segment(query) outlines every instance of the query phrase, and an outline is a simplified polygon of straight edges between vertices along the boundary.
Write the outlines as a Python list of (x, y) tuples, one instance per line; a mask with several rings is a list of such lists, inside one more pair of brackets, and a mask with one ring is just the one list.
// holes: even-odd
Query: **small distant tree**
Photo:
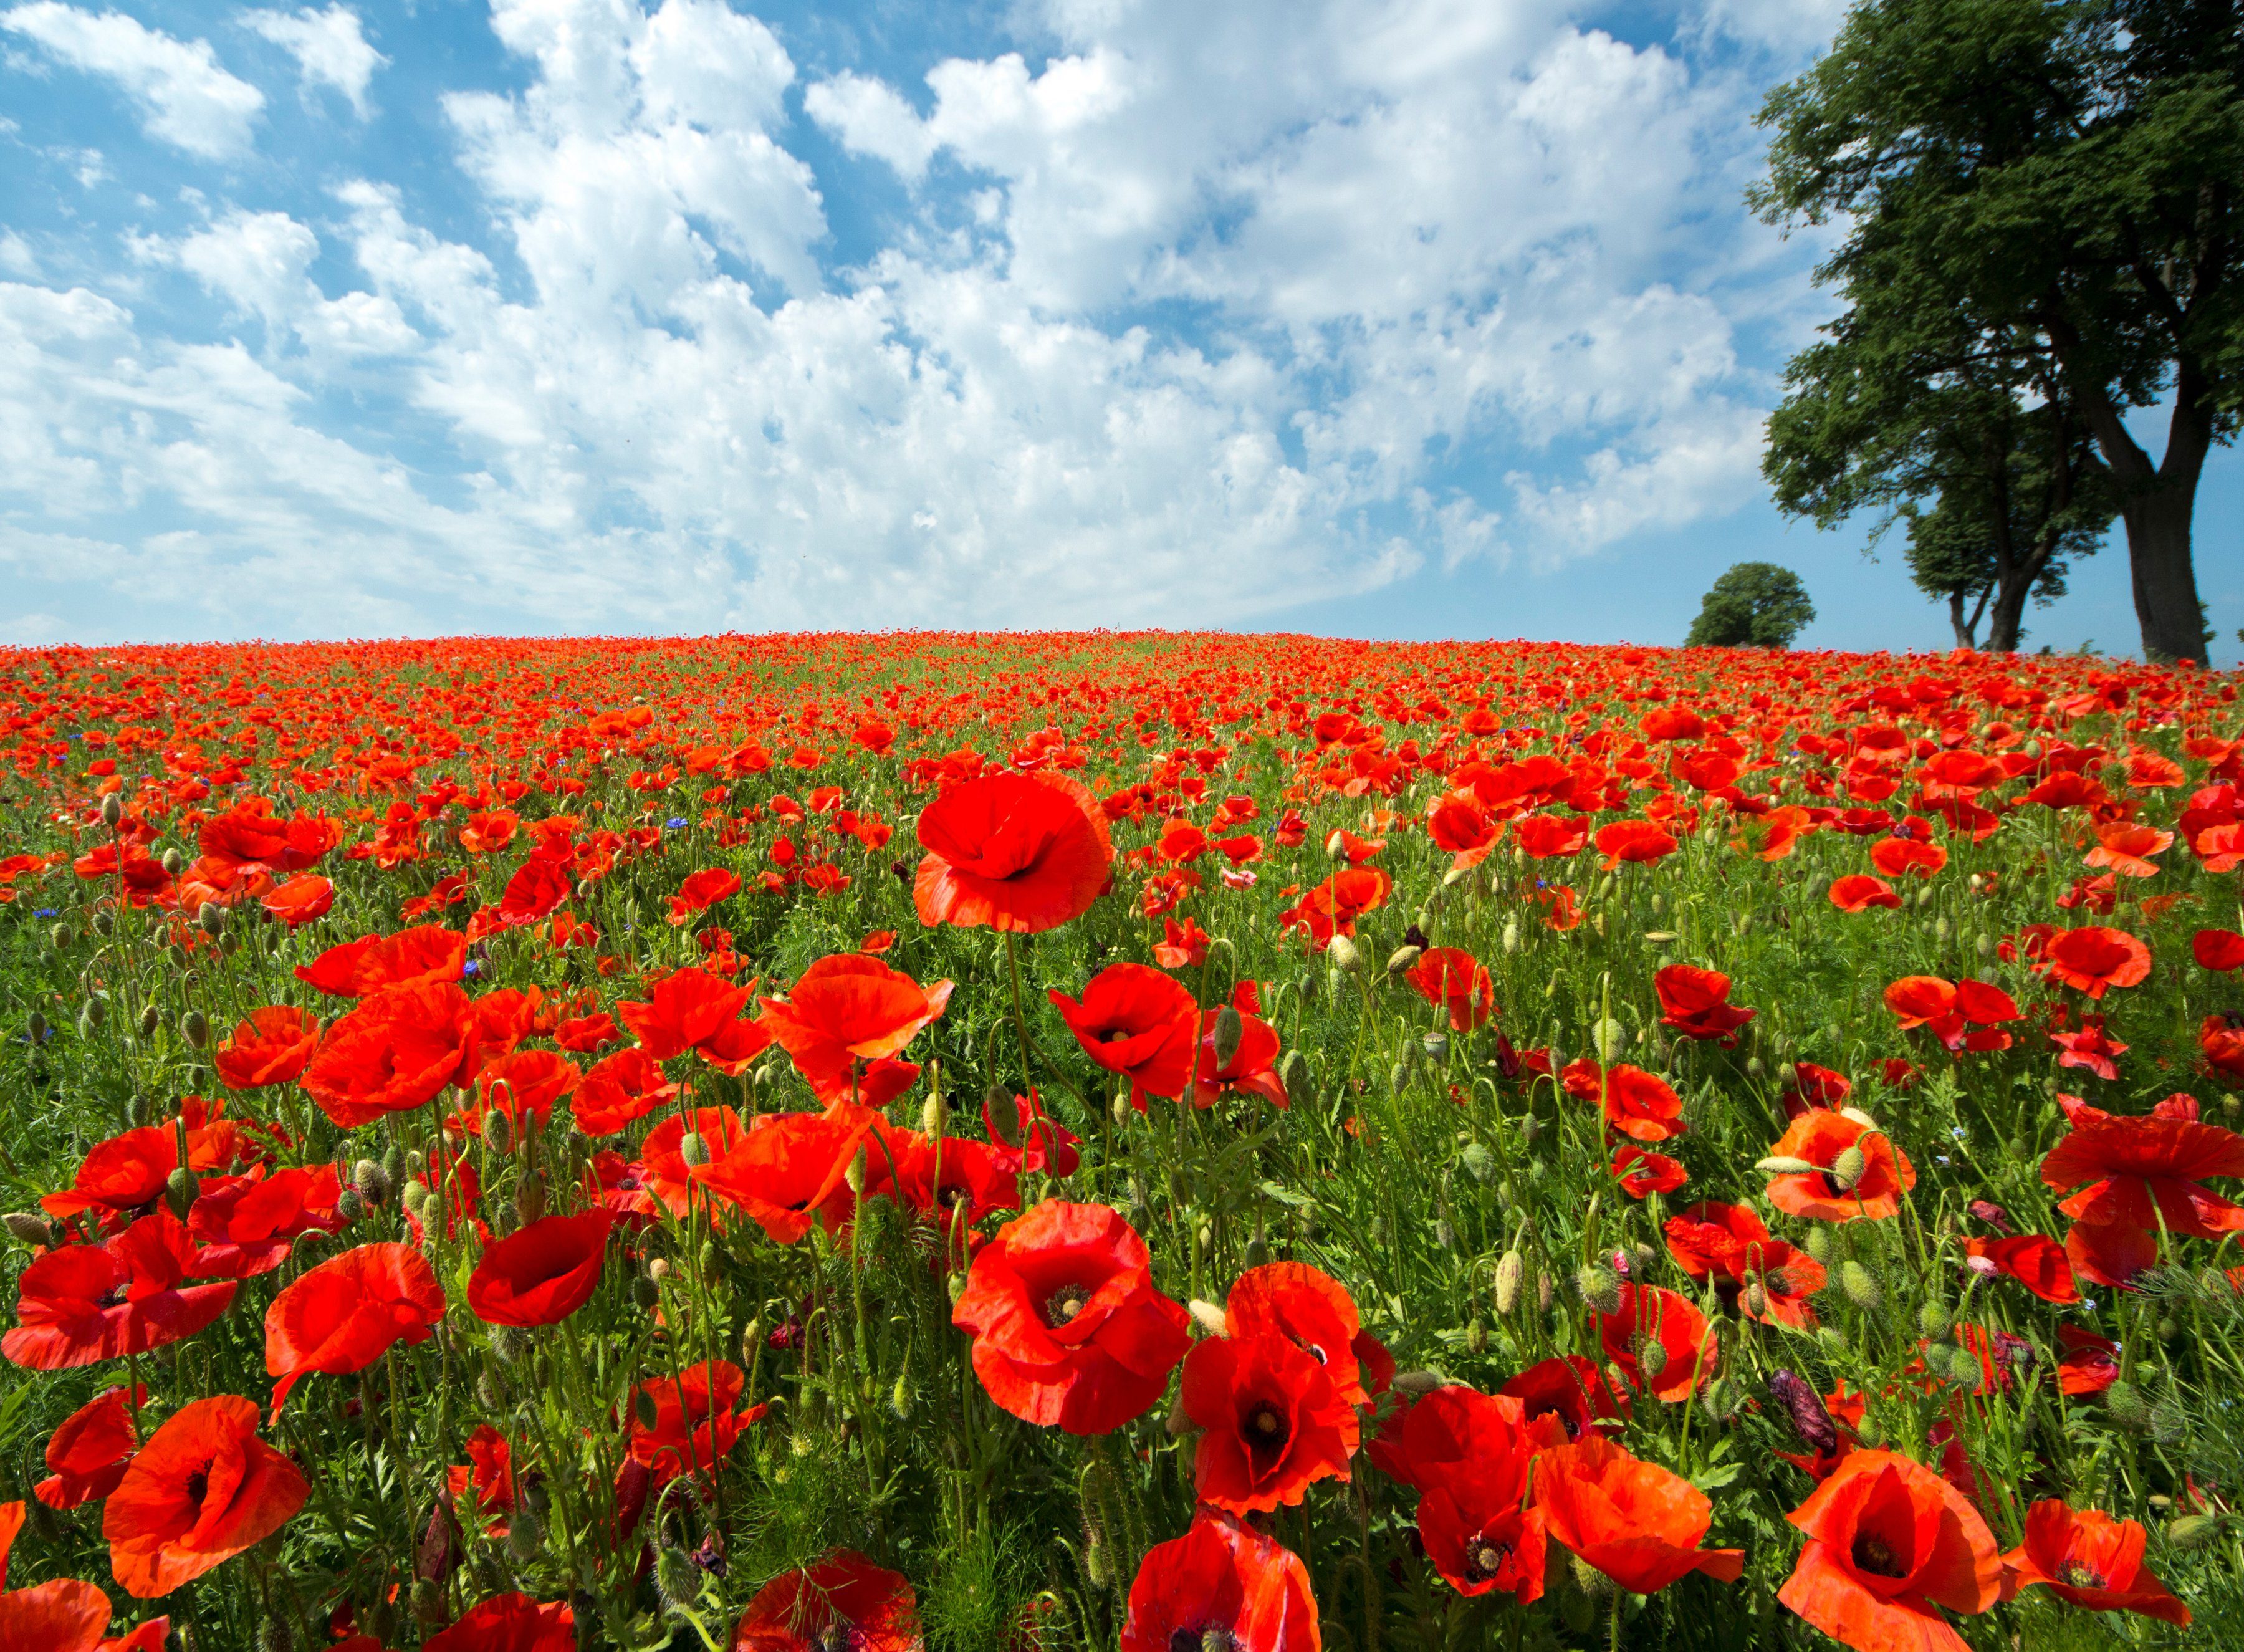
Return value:
[(1784, 649), (1816, 615), (1802, 582), (1795, 572), (1773, 563), (1753, 561), (1735, 564), (1718, 578), (1703, 599), (1702, 606), (1686, 639), (1686, 647), (1747, 647)]

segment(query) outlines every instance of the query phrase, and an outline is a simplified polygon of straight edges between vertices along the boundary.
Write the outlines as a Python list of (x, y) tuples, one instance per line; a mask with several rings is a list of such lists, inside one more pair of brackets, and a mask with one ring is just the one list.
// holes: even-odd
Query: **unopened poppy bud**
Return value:
[(1655, 1339), (1646, 1339), (1637, 1352), (1637, 1364), (1646, 1380), (1656, 1383), (1667, 1365), (1667, 1355), (1663, 1344)]
[(165, 1193), (166, 1202), (175, 1215), (184, 1222), (199, 1194), (199, 1182), (193, 1171), (186, 1165), (176, 1166), (166, 1179)]
[(517, 1183), (515, 1195), (515, 1209), (519, 1218), (525, 1224), (538, 1220), (544, 1213), (546, 1203), (546, 1189), (544, 1177), (534, 1169), (524, 1173)]
[(1619, 1278), (1608, 1269), (1594, 1264), (1578, 1269), (1574, 1278), (1578, 1293), (1585, 1303), (1601, 1314), (1618, 1313), (1620, 1304), (1620, 1290)]
[(158, 1005), (152, 1003), (145, 1005), (138, 1022), (138, 1030), (140, 1037), (145, 1039), (152, 1037), (161, 1025), (161, 1012)]
[(35, 1011), (27, 1018), (26, 1029), (28, 1040), (35, 1047), (45, 1043), (49, 1031), (49, 1025), (42, 1013)]
[(1327, 947), (1327, 956), (1330, 965), (1344, 973), (1353, 973), (1360, 969), (1362, 961), (1360, 951), (1353, 939), (1348, 936), (1335, 934)]
[(222, 935), (226, 928), (227, 916), (226, 909), (214, 902), (205, 902), (196, 915), (198, 924), (206, 934), (214, 938)]
[(1819, 1224), (1808, 1229), (1804, 1247), (1811, 1257), (1820, 1264), (1828, 1265), (1831, 1259), (1833, 1249), (1831, 1232), (1828, 1227)]
[(1264, 1265), (1269, 1261), (1269, 1249), (1266, 1241), (1259, 1236), (1248, 1242), (1245, 1250), (1245, 1263), (1250, 1269)]
[(1515, 1249), (1505, 1252), (1497, 1263), (1494, 1276), (1493, 1299), (1497, 1313), (1501, 1317), (1509, 1317), (1517, 1304), (1524, 1276), (1524, 1260), (1519, 1251)]
[(1220, 1337), (1229, 1336), (1227, 1312), (1222, 1307), (1202, 1299), (1194, 1298), (1188, 1303), (1188, 1310), (1193, 1319), (1210, 1336)]
[(82, 1007), (78, 1018), (78, 1028), (82, 1037), (90, 1038), (105, 1024), (106, 1003), (99, 998), (93, 998), (87, 1000)]
[(1759, 1055), (1750, 1056), (1746, 1065), (1748, 1077), (1757, 1080), (1765, 1077), (1767, 1071), (1766, 1065)]
[(1550, 1310), (1555, 1297), (1555, 1282), (1551, 1274), (1546, 1270), (1538, 1270), (1537, 1277), (1537, 1296), (1538, 1310), (1546, 1312)]
[(121, 822), (124, 813), (123, 799), (118, 794), (112, 793), (103, 798), (100, 807), (100, 816), (104, 824), (113, 829)]
[(543, 1547), (544, 1532), (542, 1524), (536, 1515), (526, 1508), (517, 1506), (510, 1517), (507, 1547), (517, 1561), (526, 1562), (535, 1559)]
[(1235, 1006), (1227, 1004), (1217, 1012), (1212, 1032), (1211, 1052), (1216, 1071), (1220, 1073), (1228, 1068), (1238, 1054), (1244, 1033), (1243, 1018)]
[[(346, 1188), (339, 1195), (336, 1206), (337, 1215), (347, 1223), (355, 1222), (364, 1215), (366, 1203), (355, 1188)], [(300, 1249), (304, 1241), (301, 1237), (296, 1242)]]
[(491, 1344), (492, 1354), (504, 1364), (511, 1365), (518, 1363), (529, 1350), (529, 1338), (521, 1328), (502, 1325), (493, 1329)]
[(1742, 1293), (1742, 1301), (1747, 1312), (1756, 1319), (1765, 1317), (1767, 1310), (1766, 1290), (1761, 1278), (1757, 1276), (1748, 1279)]
[(1619, 1021), (1609, 1019), (1602, 1019), (1591, 1028), (1592, 1045), (1602, 1061), (1610, 1066), (1626, 1047), (1627, 1039), (1626, 1030)]
[(482, 1138), (486, 1148), (491, 1152), (504, 1154), (510, 1150), (512, 1136), (510, 1121), (504, 1114), (494, 1110), (486, 1114), (482, 1126)]
[(889, 1408), (892, 1414), (901, 1420), (909, 1420), (913, 1410), (914, 1398), (908, 1371), (900, 1374), (893, 1386), (889, 1397)]
[(844, 1170), (844, 1180), (852, 1193), (862, 1195), (867, 1181), (867, 1153), (861, 1147), (852, 1157)]
[(477, 1393), (479, 1403), (488, 1410), (496, 1410), (504, 1405), (508, 1397), (504, 1378), (494, 1365), (485, 1368), (477, 1378)]
[(1452, 1223), (1445, 1217), (1439, 1217), (1434, 1224), (1434, 1237), (1438, 1247), (1444, 1249), (1455, 1249), (1457, 1236)]
[(1389, 956), (1385, 965), (1389, 975), (1399, 975), (1406, 972), (1416, 965), (1423, 955), (1423, 949), (1408, 944), (1396, 949)]
[(1288, 1051), (1277, 1065), (1277, 1074), (1289, 1098), (1298, 1099), (1306, 1095), (1309, 1087), (1308, 1065), (1306, 1057), (1297, 1049)]
[(1827, 1178), (1833, 1187), (1843, 1192), (1853, 1189), (1861, 1180), (1867, 1165), (1867, 1157), (1859, 1145), (1851, 1145), (1838, 1154), (1825, 1172)]
[(2166, 1539), (2174, 1548), (2188, 1551), (2202, 1547), (2218, 1535), (2219, 1521), (2216, 1516), (2201, 1513), (2185, 1515), (2170, 1522), (2166, 1528)]
[(444, 1586), (432, 1580), (422, 1579), (415, 1581), (411, 1594), (412, 1613), (417, 1622), (432, 1628), (444, 1624), (449, 1621), (451, 1615)]
[(1328, 856), (1335, 859), (1344, 857), (1348, 852), (1344, 832), (1336, 828), (1328, 836), (1324, 843), (1324, 849)]
[(1179, 1405), (1167, 1414), (1164, 1425), (1166, 1432), (1173, 1438), (1182, 1438), (1193, 1432), (1196, 1426), (1183, 1406)]
[(41, 1214), (17, 1211), (0, 1215), (0, 1225), (4, 1225), (10, 1236), (21, 1242), (31, 1245), (44, 1246), (50, 1242), (51, 1229), (48, 1219)]
[(404, 1210), (417, 1218), (421, 1217), (423, 1206), (430, 1196), (431, 1189), (425, 1181), (416, 1177), (408, 1180), (402, 1186), (400, 1195), (401, 1204)]
[(1501, 944), (1503, 951), (1508, 955), (1516, 954), (1520, 949), (1521, 940), (1519, 928), (1516, 916), (1506, 918), (1501, 935)]
[(1866, 1311), (1875, 1311), (1882, 1305), (1882, 1291), (1875, 1276), (1859, 1261), (1850, 1258), (1842, 1263), (1839, 1272), (1839, 1281), (1843, 1294), (1858, 1307)]
[(1775, 1155), (1764, 1158), (1757, 1161), (1755, 1168), (1758, 1172), (1770, 1175), (1793, 1175), (1811, 1174), (1818, 1168), (1813, 1162), (1795, 1157), (1784, 1155)]
[(380, 1206), (387, 1202), (393, 1189), (381, 1165), (370, 1159), (362, 1159), (354, 1166), (353, 1184), (359, 1195), (368, 1205)]
[(1441, 1373), (1429, 1370), (1415, 1370), (1399, 1373), (1393, 1379), (1392, 1385), (1397, 1391), (1415, 1400), (1447, 1385), (1447, 1380)]
[(1084, 1568), (1086, 1579), (1095, 1589), (1105, 1590), (1112, 1582), (1112, 1562), (1105, 1546), (1094, 1536), (1089, 1540), (1085, 1551)]
[(923, 1105), (921, 1118), (923, 1134), (932, 1138), (944, 1134), (948, 1123), (949, 1114), (947, 1106), (940, 1096), (931, 1094)]
[(1918, 1315), (1919, 1327), (1924, 1336), (1935, 1341), (1944, 1340), (1950, 1333), (1952, 1324), (1951, 1317), (1946, 1305), (1936, 1300), (1928, 1300), (1920, 1305)]
[(688, 1132), (682, 1136), (679, 1144), (679, 1154), (683, 1162), (689, 1167), (699, 1167), (708, 1162), (709, 1155), (706, 1140), (697, 1132)]
[(176, 877), (186, 863), (181, 850), (175, 846), (166, 848), (161, 857), (161, 863), (167, 874)]
[(652, 1310), (659, 1301), (659, 1290), (653, 1280), (644, 1276), (633, 1277), (630, 1287), (631, 1296), (635, 1304), (642, 1310)]

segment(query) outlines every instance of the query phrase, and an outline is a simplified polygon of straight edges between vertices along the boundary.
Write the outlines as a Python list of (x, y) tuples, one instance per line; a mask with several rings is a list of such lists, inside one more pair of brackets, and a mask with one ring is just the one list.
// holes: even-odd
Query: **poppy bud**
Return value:
[(1516, 917), (1508, 917), (1504, 925), (1501, 937), (1502, 951), (1508, 955), (1516, 954), (1519, 950), (1521, 942), (1518, 924)]
[(26, 1026), (28, 1040), (35, 1047), (44, 1044), (48, 1037), (49, 1025), (42, 1013), (34, 1010), (27, 1019)]
[(1746, 1065), (1747, 1076), (1756, 1080), (1763, 1079), (1767, 1073), (1766, 1066), (1760, 1056), (1754, 1055), (1749, 1058)]
[[(346, 1187), (339, 1195), (336, 1205), (337, 1215), (347, 1223), (357, 1222), (365, 1214), (366, 1203), (355, 1188)], [(298, 1249), (303, 1245), (303, 1238), (297, 1240)]]
[(1812, 1174), (1819, 1168), (1809, 1161), (1795, 1157), (1779, 1155), (1763, 1158), (1756, 1162), (1755, 1168), (1758, 1172), (1770, 1175), (1794, 1175)]
[[(1560, 1617), (1569, 1629), (1577, 1635), (1588, 1635), (1596, 1626), (1596, 1607), (1587, 1592), (1579, 1588), (1568, 1588), (1558, 1592)], [(1577, 1557), (1570, 1557), (1572, 1562), (1571, 1570), (1601, 1576)]]
[(680, 1138), (679, 1154), (683, 1162), (689, 1167), (697, 1167), (708, 1163), (709, 1153), (705, 1139), (697, 1132), (688, 1132)]
[(542, 1524), (535, 1513), (524, 1507), (518, 1506), (511, 1514), (507, 1544), (510, 1551), (517, 1561), (527, 1562), (536, 1558), (543, 1547), (544, 1533)]
[(139, 1036), (144, 1039), (152, 1038), (161, 1025), (161, 1012), (156, 1005), (152, 1003), (145, 1005), (138, 1024)]
[(370, 1159), (361, 1159), (354, 1168), (352, 1184), (367, 1204), (377, 1207), (386, 1202), (392, 1191), (391, 1185), (381, 1165)]
[(1590, 1264), (1578, 1269), (1575, 1276), (1577, 1291), (1585, 1303), (1603, 1315), (1619, 1312), (1621, 1299), (1619, 1279), (1609, 1269)]
[(1804, 1246), (1812, 1259), (1821, 1264), (1828, 1265), (1832, 1252), (1832, 1241), (1830, 1229), (1819, 1223), (1808, 1230)]
[(113, 829), (120, 823), (124, 812), (124, 807), (121, 796), (112, 792), (103, 798), (100, 807), (100, 817), (104, 824)]
[(515, 1194), (515, 1209), (519, 1218), (525, 1224), (537, 1220), (544, 1212), (546, 1205), (546, 1190), (544, 1177), (536, 1170), (525, 1170), (518, 1181)]
[(1220, 1337), (1229, 1336), (1227, 1312), (1222, 1307), (1202, 1299), (1194, 1298), (1188, 1303), (1188, 1310), (1193, 1319), (1210, 1336)]
[(1410, 1063), (1407, 1059), (1393, 1064), (1390, 1069), (1389, 1078), (1391, 1093), (1399, 1096), (1407, 1089), (1410, 1073)]
[(948, 1121), (948, 1107), (939, 1095), (931, 1094), (923, 1105), (921, 1118), (923, 1134), (929, 1137), (940, 1136), (944, 1133)]
[(1667, 1355), (1664, 1345), (1655, 1339), (1646, 1338), (1637, 1352), (1637, 1363), (1646, 1381), (1655, 1383), (1667, 1366)]
[(482, 1138), (486, 1148), (491, 1152), (504, 1154), (510, 1150), (512, 1134), (510, 1125), (504, 1114), (493, 1110), (485, 1115), (482, 1128)]
[(908, 1371), (900, 1374), (892, 1389), (889, 1398), (889, 1410), (899, 1420), (909, 1420), (913, 1408), (913, 1396)]
[(2150, 1405), (2140, 1386), (2133, 1381), (2123, 1378), (2113, 1383), (2105, 1392), (2106, 1407), (2114, 1423), (2131, 1431), (2140, 1431), (2148, 1426), (2151, 1414)]
[(1019, 1127), (1019, 1108), (1005, 1084), (993, 1081), (987, 1088), (983, 1101), (983, 1108), (991, 1131), (997, 1140), (1007, 1148), (1019, 1148), (1023, 1140)]
[(1788, 1369), (1778, 1369), (1768, 1378), (1769, 1391), (1801, 1439), (1820, 1456), (1835, 1450), (1838, 1439), (1836, 1428), (1822, 1398), (1808, 1383)]
[(1118, 1126), (1128, 1124), (1133, 1108), (1129, 1089), (1125, 1081), (1118, 1090), (1110, 1107), (1110, 1116)]
[[(867, 1181), (867, 1152), (861, 1147), (852, 1157), (844, 1170), (844, 1181), (852, 1193), (862, 1195)], [(706, 1147), (702, 1150), (706, 1157)]]
[(414, 1618), (424, 1626), (433, 1628), (445, 1624), (451, 1616), (444, 1587), (432, 1580), (422, 1579), (416, 1581), (411, 1592), (411, 1605)]
[(634, 1303), (642, 1310), (652, 1310), (659, 1302), (659, 1289), (653, 1280), (645, 1276), (633, 1277), (629, 1290)]
[(1601, 1061), (1610, 1066), (1626, 1047), (1627, 1036), (1625, 1027), (1616, 1019), (1601, 1019), (1591, 1027), (1591, 1041)]
[(214, 902), (206, 902), (197, 913), (197, 924), (207, 935), (215, 938), (223, 934), (226, 927), (226, 910)]
[(1757, 1276), (1748, 1279), (1742, 1293), (1743, 1303), (1747, 1313), (1758, 1319), (1767, 1314), (1767, 1297), (1765, 1287), (1761, 1278)]
[(0, 1217), (0, 1225), (4, 1225), (10, 1236), (24, 1243), (39, 1246), (49, 1244), (50, 1227), (47, 1218), (38, 1214), (25, 1212), (9, 1212)]
[(1937, 945), (1944, 949), (1948, 944), (1951, 938), (1951, 927), (1946, 916), (1943, 914), (1936, 919), (1935, 926), (1935, 937)]
[(81, 1009), (78, 1018), (78, 1028), (81, 1037), (90, 1038), (104, 1026), (105, 1019), (106, 1005), (105, 1001), (98, 997), (87, 1000)]
[(1217, 1013), (1212, 1032), (1211, 1051), (1218, 1073), (1228, 1067), (1238, 1054), (1244, 1032), (1243, 1019), (1235, 1006), (1227, 1004)]
[(1387, 972), (1390, 976), (1402, 974), (1416, 965), (1423, 955), (1423, 949), (1408, 944), (1396, 949), (1389, 957), (1386, 965)]
[(1343, 830), (1336, 829), (1325, 839), (1324, 849), (1328, 856), (1336, 859), (1344, 857), (1348, 852)]
[(1843, 1192), (1852, 1189), (1861, 1180), (1867, 1164), (1866, 1155), (1859, 1145), (1851, 1145), (1837, 1155), (1826, 1172), (1827, 1178), (1835, 1188)]
[(417, 1219), (422, 1216), (422, 1207), (431, 1195), (431, 1189), (424, 1181), (416, 1177), (406, 1180), (401, 1190), (400, 1200), (402, 1209)]
[(1196, 1427), (1187, 1412), (1181, 1405), (1166, 1415), (1164, 1430), (1173, 1438), (1182, 1438), (1193, 1432)]
[(1864, 1311), (1875, 1311), (1881, 1306), (1882, 1299), (1882, 1290), (1875, 1276), (1859, 1261), (1850, 1258), (1842, 1263), (1839, 1271), (1839, 1281), (1842, 1291), (1849, 1300)]
[(1245, 1249), (1245, 1263), (1249, 1269), (1265, 1265), (1270, 1258), (1267, 1243), (1260, 1235), (1250, 1241)]
[(1309, 1087), (1308, 1065), (1306, 1057), (1297, 1049), (1288, 1051), (1277, 1065), (1277, 1076), (1290, 1098), (1299, 1098), (1306, 1093)]
[(1332, 967), (1344, 973), (1353, 973), (1360, 969), (1362, 961), (1360, 951), (1352, 938), (1345, 935), (1335, 934), (1328, 945), (1327, 957)]
[(1552, 1276), (1546, 1270), (1538, 1270), (1537, 1280), (1537, 1294), (1538, 1310), (1548, 1312), (1555, 1297), (1555, 1282)]
[(1516, 1306), (1524, 1278), (1524, 1260), (1517, 1248), (1506, 1251), (1497, 1263), (1494, 1276), (1493, 1299), (1497, 1313), (1501, 1317), (1509, 1317)]
[(193, 1171), (185, 1164), (174, 1168), (166, 1179), (165, 1193), (166, 1202), (174, 1215), (184, 1222), (199, 1194), (199, 1182)]
[(2220, 1522), (2216, 1516), (2207, 1514), (2189, 1514), (2173, 1520), (2166, 1528), (2166, 1540), (2175, 1548), (2186, 1551), (2193, 1550), (2202, 1547), (2217, 1536)]
[(1088, 1540), (1085, 1553), (1084, 1567), (1086, 1579), (1095, 1589), (1105, 1590), (1112, 1582), (1112, 1563), (1105, 1545), (1094, 1536)]
[(1397, 1391), (1415, 1400), (1447, 1385), (1447, 1379), (1438, 1372), (1427, 1370), (1416, 1370), (1398, 1373), (1393, 1379), (1392, 1385)]
[(504, 1364), (511, 1365), (518, 1362), (528, 1351), (530, 1340), (520, 1328), (503, 1325), (493, 1328), (490, 1351)]
[(1929, 1300), (1921, 1304), (1918, 1314), (1919, 1328), (1925, 1337), (1936, 1342), (1944, 1340), (1950, 1333), (1952, 1324), (1951, 1317), (1945, 1304), (1935, 1300)]

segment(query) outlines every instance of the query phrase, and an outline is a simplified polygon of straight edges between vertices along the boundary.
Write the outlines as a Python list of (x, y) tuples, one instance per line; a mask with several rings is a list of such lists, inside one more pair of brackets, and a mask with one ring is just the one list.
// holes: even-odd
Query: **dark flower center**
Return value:
[(935, 1196), (936, 1203), (946, 1211), (954, 1210), (960, 1207), (971, 1204), (971, 1190), (963, 1185), (949, 1184), (937, 1188)]
[(1077, 1283), (1065, 1285), (1048, 1297), (1043, 1304), (1042, 1312), (1047, 1324), (1055, 1329), (1073, 1322), (1087, 1305), (1093, 1293), (1089, 1286)]
[(1465, 1574), (1468, 1581), (1477, 1583), (1490, 1581), (1497, 1577), (1511, 1559), (1512, 1551), (1485, 1538), (1477, 1538), (1467, 1544)]
[(1169, 1641), (1169, 1652), (1240, 1652), (1240, 1642), (1230, 1628), (1220, 1626), (1207, 1626), (1203, 1628), (1179, 1628), (1173, 1631)]
[(2059, 1580), (2068, 1586), (2078, 1588), (2102, 1589), (2108, 1588), (2107, 1576), (2083, 1562), (2076, 1560), (2068, 1561), (2059, 1570)]
[(807, 1643), (811, 1652), (855, 1652), (867, 1644), (867, 1637), (854, 1625), (845, 1621), (838, 1621), (808, 1635)]
[(1851, 1558), (1855, 1570), (1897, 1581), (1909, 1575), (1908, 1568), (1882, 1538), (1872, 1534), (1857, 1534), (1852, 1547)]
[(207, 1466), (193, 1470), (186, 1479), (185, 1489), (187, 1499), (199, 1512), (209, 1491)]
[(1285, 1413), (1274, 1402), (1266, 1400), (1255, 1404), (1245, 1415), (1242, 1431), (1251, 1449), (1279, 1451), (1288, 1443), (1290, 1432), (1289, 1422)]

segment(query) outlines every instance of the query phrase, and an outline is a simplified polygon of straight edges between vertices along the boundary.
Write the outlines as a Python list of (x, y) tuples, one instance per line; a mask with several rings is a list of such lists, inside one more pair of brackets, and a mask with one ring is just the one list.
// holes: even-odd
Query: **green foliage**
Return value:
[(1786, 649), (1800, 631), (1815, 620), (1815, 608), (1798, 575), (1777, 565), (1753, 560), (1736, 564), (1720, 576), (1709, 590), (1684, 642), (1686, 647), (1745, 647)]

